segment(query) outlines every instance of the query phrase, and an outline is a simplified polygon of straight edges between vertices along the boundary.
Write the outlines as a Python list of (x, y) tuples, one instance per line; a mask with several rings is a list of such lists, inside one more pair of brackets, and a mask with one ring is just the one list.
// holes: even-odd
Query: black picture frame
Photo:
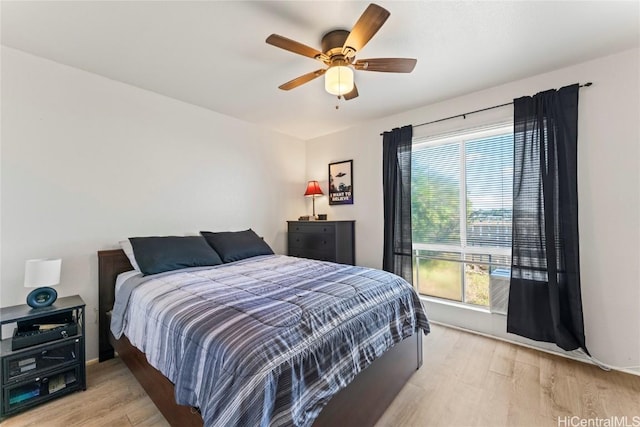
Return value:
[(353, 204), (353, 160), (348, 160), (344, 161), (336, 162), (328, 164), (329, 201), (329, 205), (338, 205)]

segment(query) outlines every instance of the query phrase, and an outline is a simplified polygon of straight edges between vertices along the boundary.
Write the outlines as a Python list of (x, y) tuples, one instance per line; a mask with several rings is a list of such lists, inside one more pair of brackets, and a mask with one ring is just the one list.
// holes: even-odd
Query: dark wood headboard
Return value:
[(99, 273), (99, 360), (100, 362), (110, 359), (114, 357), (114, 350), (109, 340), (110, 330), (110, 319), (107, 313), (113, 308), (115, 297), (115, 282), (118, 274), (128, 271), (133, 270), (132, 265), (122, 249), (108, 250), (98, 251)]

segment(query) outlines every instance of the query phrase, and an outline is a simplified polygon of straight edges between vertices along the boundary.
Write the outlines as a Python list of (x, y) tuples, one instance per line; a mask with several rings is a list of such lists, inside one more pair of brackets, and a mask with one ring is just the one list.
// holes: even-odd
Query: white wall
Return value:
[(23, 303), (28, 290), (22, 287), (25, 259), (42, 257), (59, 257), (63, 258), (61, 284), (56, 288), (61, 296), (80, 294), (87, 304), (87, 350), (89, 359), (97, 356), (97, 250), (117, 247), (118, 241), (129, 236), (162, 235), (253, 228), (280, 254), (286, 251), (286, 220), (297, 218), (305, 208), (302, 192), (305, 184), (305, 144), (299, 140), (197, 107), (12, 49), (2, 47), (1, 250), (0, 307)]
[[(382, 131), (409, 124), (417, 124), (508, 102), (514, 98), (574, 83), (592, 81), (595, 85), (580, 90), (579, 113), (579, 221), (581, 244), (581, 277), (587, 346), (595, 357), (613, 366), (628, 367), (640, 365), (640, 95), (639, 49), (629, 51), (459, 97), (400, 114), (365, 123), (345, 131), (307, 141), (307, 179), (320, 179), (325, 191), (327, 187), (327, 164), (332, 161), (354, 159), (354, 206), (329, 206), (326, 198), (317, 199), (316, 211), (328, 214), (330, 219), (356, 219), (356, 262), (362, 265), (380, 268), (382, 261), (383, 226), (382, 193)], [(428, 302), (426, 306), (431, 319), (501, 337), (535, 343), (506, 333), (506, 321), (504, 316)], [(512, 116), (512, 106), (438, 124), (415, 128), (414, 136), (432, 134), (485, 122), (494, 122)], [(366, 90), (361, 90), (362, 94), (357, 102), (366, 102)], [(546, 348), (558, 347), (541, 345)]]

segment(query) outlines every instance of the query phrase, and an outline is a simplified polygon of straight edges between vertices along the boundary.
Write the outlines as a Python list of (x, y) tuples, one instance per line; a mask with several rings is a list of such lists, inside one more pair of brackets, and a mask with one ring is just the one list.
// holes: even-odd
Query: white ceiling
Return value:
[(61, 2), (1, 1), (2, 44), (193, 104), (304, 139), (308, 139), (342, 129), (356, 123), (391, 114), (638, 46), (640, 37), (640, 2), (528, 1), (485, 2), (481, 1), (378, 1), (392, 13), (386, 23), (356, 58), (360, 59), (378, 57), (413, 57), (419, 60), (412, 74), (394, 74), (356, 71), (356, 79), (360, 96), (352, 101), (339, 101), (325, 92), (322, 77), (288, 92), (277, 89), (280, 84), (321, 67), (319, 62), (267, 45), (264, 39), (273, 32), (319, 49), (322, 35), (333, 28), (350, 29), (369, 2), (343, 1), (288, 2), (284, 1), (127, 1), (121, 2), (75, 1)]

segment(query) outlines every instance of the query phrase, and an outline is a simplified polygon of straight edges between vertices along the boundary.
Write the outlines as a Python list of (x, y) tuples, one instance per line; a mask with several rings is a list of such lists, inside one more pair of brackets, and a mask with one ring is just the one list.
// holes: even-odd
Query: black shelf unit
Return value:
[(79, 295), (58, 299), (52, 306), (34, 309), (25, 304), (10, 307), (0, 308), (0, 326), (20, 322), (31, 322), (36, 323), (38, 319), (49, 316), (66, 314), (71, 316), (77, 326), (77, 331), (74, 335), (62, 334), (57, 339), (12, 351), (12, 337), (5, 338), (0, 334), (0, 379), (2, 394), (0, 402), (0, 419), (64, 395), (81, 390), (86, 390), (85, 335), (85, 303)]

